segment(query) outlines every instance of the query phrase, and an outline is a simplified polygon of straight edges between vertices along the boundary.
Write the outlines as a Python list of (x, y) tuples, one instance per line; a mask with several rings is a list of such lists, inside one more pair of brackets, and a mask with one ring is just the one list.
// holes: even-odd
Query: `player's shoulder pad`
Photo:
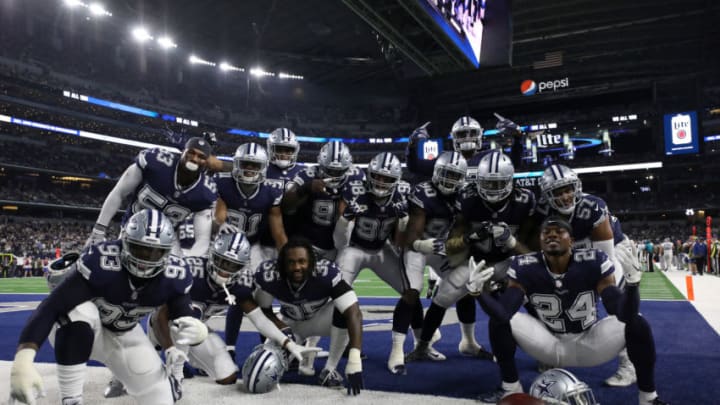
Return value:
[(161, 276), (169, 280), (174, 287), (176, 292), (187, 294), (191, 289), (193, 281), (193, 275), (191, 267), (186, 260), (182, 257), (171, 254), (168, 257), (165, 271), (161, 273)]
[(532, 252), (526, 254), (518, 255), (514, 256), (512, 260), (509, 268), (507, 272), (508, 276), (513, 279), (517, 279), (519, 273), (526, 271), (542, 263), (541, 252)]
[(82, 252), (80, 259), (78, 260), (77, 271), (86, 279), (101, 284), (106, 281), (114, 280), (113, 276), (117, 274), (121, 271), (121, 262), (120, 258), (121, 244), (120, 240), (112, 240), (106, 241), (90, 246)]
[(342, 277), (338, 263), (325, 259), (321, 259), (317, 261), (315, 268), (312, 273), (312, 276), (319, 279), (330, 282), (331, 285), (334, 286), (342, 280)]
[(277, 260), (267, 260), (260, 263), (254, 273), (254, 285), (262, 286), (272, 281), (280, 279), (280, 273), (277, 267)]

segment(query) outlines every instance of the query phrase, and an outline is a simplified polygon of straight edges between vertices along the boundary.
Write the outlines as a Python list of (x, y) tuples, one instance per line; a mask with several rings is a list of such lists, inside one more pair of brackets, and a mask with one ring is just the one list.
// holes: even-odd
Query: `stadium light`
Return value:
[(90, 13), (94, 16), (112, 16), (112, 14), (106, 10), (102, 4), (98, 3), (92, 3), (88, 6)]
[(256, 68), (251, 68), (249, 72), (253, 76), (257, 77), (270, 76), (275, 76), (275, 74), (271, 72), (264, 71), (263, 69), (259, 67), (254, 67)]
[(159, 38), (158, 37), (157, 42), (161, 48), (166, 49), (177, 48), (177, 45), (170, 36), (163, 36)]
[(286, 79), (303, 80), (304, 78), (303, 76), (290, 74), (282, 72), (281, 71), (278, 75), (278, 78), (282, 79)]
[(152, 40), (153, 38), (147, 30), (146, 28), (140, 26), (132, 29), (132, 35), (135, 40), (141, 43), (145, 42), (149, 40)]
[(192, 54), (191, 54), (189, 58), (189, 62), (192, 64), (200, 64), (210, 66), (216, 66), (216, 63), (202, 59)]
[(230, 71), (234, 71), (243, 72), (246, 70), (245, 69), (238, 67), (237, 67), (226, 62), (223, 62), (219, 64), (219, 66), (220, 70), (225, 72)]

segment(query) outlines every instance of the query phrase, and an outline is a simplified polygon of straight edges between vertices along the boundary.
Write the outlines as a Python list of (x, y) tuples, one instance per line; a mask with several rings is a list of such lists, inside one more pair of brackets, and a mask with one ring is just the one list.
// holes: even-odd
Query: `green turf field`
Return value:
[[(685, 298), (659, 270), (658, 272), (644, 273), (641, 286), (641, 299), (668, 300), (681, 300)], [(377, 277), (372, 271), (365, 269), (360, 274), (358, 278), (355, 282), (354, 287), (359, 296), (366, 297), (397, 297), (398, 294)], [(0, 279), (0, 293), (45, 293), (48, 291), (45, 279), (41, 277)], [(425, 295), (424, 291), (421, 296)]]

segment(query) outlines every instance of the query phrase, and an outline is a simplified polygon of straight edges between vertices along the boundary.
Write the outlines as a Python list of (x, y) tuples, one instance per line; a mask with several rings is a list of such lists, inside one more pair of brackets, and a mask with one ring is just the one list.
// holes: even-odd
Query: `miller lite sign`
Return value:
[(699, 153), (698, 119), (696, 111), (690, 111), (686, 112), (673, 113), (664, 115), (665, 151), (667, 155), (671, 155), (695, 153)]
[(672, 143), (675, 145), (687, 144), (692, 142), (693, 134), (691, 122), (691, 118), (689, 114), (677, 114), (671, 118)]

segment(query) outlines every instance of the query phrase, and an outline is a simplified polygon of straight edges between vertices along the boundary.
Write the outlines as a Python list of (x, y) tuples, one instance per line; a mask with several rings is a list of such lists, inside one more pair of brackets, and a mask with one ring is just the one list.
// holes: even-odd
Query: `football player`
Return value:
[[(348, 382), (347, 389), (349, 394), (358, 395), (363, 388), (361, 351), (362, 341), (362, 314), (359, 308), (357, 296), (348, 283), (343, 280), (338, 265), (325, 259), (319, 259), (312, 245), (306, 239), (292, 238), (280, 251), (278, 259), (264, 262), (255, 274), (256, 292), (256, 301), (270, 319), (277, 323), (289, 325), (297, 337), (302, 338), (314, 336), (330, 336), (330, 350), (325, 366), (318, 377), (321, 386), (338, 387), (343, 385), (343, 379), (336, 369), (346, 345), (350, 346), (345, 372)], [(280, 302), (281, 322), (272, 310), (273, 298)]]
[[(614, 278), (614, 264), (601, 249), (573, 249), (572, 225), (562, 217), (550, 216), (542, 223), (540, 235), (541, 252), (515, 256), (507, 273), (510, 279), (506, 290), (498, 299), (487, 293), (486, 285), (495, 269), (486, 267), (484, 261), (477, 263), (470, 257), (471, 276), (467, 286), (470, 292), (479, 296), (490, 316), (490, 341), (502, 375), (502, 386), (496, 391), (479, 397), (482, 404), (494, 404), (504, 396), (523, 391), (514, 359), (517, 344), (527, 353), (541, 362), (562, 367), (591, 367), (609, 361), (626, 346), (637, 371), (640, 405), (663, 405), (655, 390), (654, 369), (656, 355), (654, 342), (650, 325), (639, 313), (639, 284), (642, 272), (632, 247), (619, 246), (618, 254), (631, 261), (634, 265), (623, 268), (627, 288), (622, 292), (616, 285)], [(598, 320), (596, 298), (601, 297), (609, 316)], [(533, 315), (516, 311), (527, 301)]]
[(309, 239), (321, 257), (331, 260), (335, 259), (337, 252), (334, 242), (333, 235), (335, 224), (342, 212), (341, 201), (346, 188), (363, 185), (365, 175), (353, 165), (349, 148), (340, 141), (331, 141), (324, 145), (318, 155), (318, 165), (305, 168), (288, 184), (283, 203), (283, 210), (289, 213), (295, 212), (299, 220), (298, 229), (302, 229), (303, 236)]
[[(466, 283), (469, 276), (469, 268), (464, 264), (468, 256), (494, 264), (506, 261), (511, 255), (530, 252), (524, 244), (532, 228), (532, 216), (535, 205), (534, 194), (529, 190), (513, 186), (514, 167), (509, 157), (499, 151), (492, 151), (482, 157), (477, 168), (476, 179), (461, 190), (456, 200), (457, 218), (453, 231), (453, 236), (447, 242), (445, 249), (451, 261), (440, 274), (442, 280), (425, 316), (421, 338), (421, 344), (407, 357), (418, 360), (433, 358), (427, 354), (427, 343), (440, 324), (447, 308), (467, 295)], [(474, 336), (475, 322), (474, 317), (468, 319), (459, 314), (462, 336), (458, 348), (460, 353), (467, 356), (473, 356), (492, 361), (492, 355), (478, 344)], [(499, 274), (494, 281), (501, 281), (503, 275)]]
[[(270, 133), (267, 142), (267, 149), (270, 161), (268, 166), (266, 182), (284, 191), (290, 183), (306, 166), (296, 161), (300, 150), (300, 145), (294, 132), (286, 128), (277, 128)], [(295, 215), (283, 212), (283, 222), (287, 236), (293, 235), (296, 232), (298, 219)], [(265, 246), (270, 246), (273, 244), (272, 239), (272, 235), (268, 232), (261, 232), (261, 243)]]
[[(442, 272), (448, 268), (448, 264), (445, 249), (445, 243), (455, 219), (456, 211), (455, 202), (458, 193), (464, 183), (467, 170), (467, 163), (459, 152), (443, 152), (436, 160), (432, 179), (415, 185), (408, 199), (409, 203), (409, 217), (405, 239), (407, 249), (404, 254), (404, 263), (409, 274), (422, 273), (426, 265), (438, 272)], [(444, 360), (445, 356), (431, 347), (434, 329), (423, 343), (423, 353), (433, 360)], [(420, 329), (413, 331), (418, 344), (423, 341)]]
[(388, 362), (388, 367), (393, 374), (405, 374), (403, 345), (414, 311), (419, 324), (422, 314), (422, 305), (419, 299), (419, 294), (423, 284), (423, 268), (417, 268), (413, 274), (406, 273), (401, 264), (401, 257), (390, 244), (391, 239), (397, 241), (407, 222), (407, 200), (396, 188), (402, 174), (400, 160), (391, 153), (383, 152), (372, 158), (367, 168), (366, 183), (353, 186), (344, 199), (349, 201), (335, 227), (335, 243), (339, 250), (337, 261), (345, 281), (351, 286), (362, 268), (370, 268), (385, 282), (402, 295), (396, 306), (393, 317), (392, 348)]
[[(582, 192), (582, 184), (576, 173), (567, 166), (554, 164), (547, 168), (540, 179), (539, 183), (542, 196), (536, 211), (537, 216), (536, 223), (541, 223), (544, 218), (553, 215), (564, 217), (572, 226), (574, 243), (576, 248), (596, 248), (604, 251), (615, 265), (615, 280), (622, 289), (623, 283), (623, 271), (625, 267), (631, 267), (633, 263), (618, 261), (614, 253), (616, 247), (631, 248), (635, 244), (623, 234), (619, 221), (611, 215), (605, 201), (599, 197)], [(635, 371), (626, 351), (621, 351), (619, 358), (619, 367), (615, 374), (607, 379), (605, 383), (610, 386), (621, 387), (628, 386), (636, 381)]]
[[(206, 171), (206, 161), (213, 152), (208, 142), (202, 138), (196, 137), (188, 140), (183, 153), (179, 156), (167, 150), (158, 148), (142, 150), (136, 158), (134, 163), (127, 168), (105, 200), (95, 225), (85, 247), (104, 240), (109, 223), (125, 201), (130, 201), (122, 223), (133, 214), (147, 208), (161, 210), (172, 222), (174, 227), (178, 227), (189, 215), (194, 214), (193, 225), (195, 240), (192, 248), (185, 252), (187, 256), (198, 256), (205, 255), (209, 246), (212, 226), (211, 217), (211, 209), (217, 198), (215, 181)], [(173, 254), (181, 255), (179, 244), (176, 238)]]
[(669, 238), (665, 238), (661, 245), (662, 249), (662, 254), (661, 267), (663, 271), (667, 271), (673, 267), (673, 251), (674, 245)]
[[(320, 351), (319, 348), (300, 346), (291, 339), (292, 333), (289, 329), (282, 331), (266, 317), (253, 298), (253, 277), (248, 268), (251, 246), (243, 233), (227, 233), (218, 235), (211, 246), (209, 257), (189, 257), (185, 258), (193, 276), (193, 284), (190, 293), (194, 310), (194, 316), (207, 325), (207, 321), (213, 316), (220, 315), (231, 306), (236, 307), (246, 315), (260, 332), (286, 350), (291, 356), (299, 361), (303, 360), (303, 353)], [(209, 333), (207, 338), (200, 344), (193, 346), (174, 344), (169, 333), (170, 323), (168, 319), (168, 306), (164, 306), (153, 314), (149, 321), (148, 334), (152, 343), (163, 348), (175, 346), (187, 354), (191, 365), (204, 371), (217, 383), (222, 385), (235, 384), (238, 371), (234, 356), (235, 344), (227, 346), (216, 333)], [(234, 333), (233, 343), (237, 340), (239, 324), (233, 323), (228, 316), (226, 324), (226, 334)], [(173, 374), (178, 382), (183, 380), (183, 363), (176, 364)]]
[[(272, 186), (265, 182), (268, 164), (268, 158), (267, 153), (263, 147), (254, 143), (246, 143), (238, 147), (233, 158), (234, 167), (232, 173), (218, 173), (216, 178), (219, 196), (215, 211), (215, 222), (219, 227), (219, 232), (244, 232), (252, 245), (250, 266), (254, 270), (263, 261), (276, 257), (277, 252), (287, 241), (282, 219), (282, 212), (280, 206), (283, 196), (283, 190)], [(260, 240), (260, 235), (265, 230), (271, 234), (274, 245), (264, 247)]]
[[(176, 343), (193, 345), (201, 343), (207, 335), (207, 327), (192, 316), (189, 292), (192, 282), (187, 265), (182, 258), (170, 255), (175, 234), (173, 224), (161, 211), (145, 209), (133, 214), (126, 224), (120, 240), (104, 242), (88, 247), (76, 263), (75, 270), (64, 279), (36, 309), (22, 331), (11, 373), (11, 397), (26, 403), (35, 403), (35, 395), (42, 390), (42, 379), (33, 365), (34, 355), (48, 336), (55, 349), (60, 394), (63, 404), (82, 404), (87, 361), (92, 358), (105, 364), (127, 388), (128, 393), (140, 403), (172, 405), (180, 396), (177, 381), (166, 371), (159, 357), (139, 324), (139, 320), (159, 306), (167, 304), (172, 325), (171, 332)], [(168, 347), (165, 352), (168, 368), (183, 357), (175, 347)]]

